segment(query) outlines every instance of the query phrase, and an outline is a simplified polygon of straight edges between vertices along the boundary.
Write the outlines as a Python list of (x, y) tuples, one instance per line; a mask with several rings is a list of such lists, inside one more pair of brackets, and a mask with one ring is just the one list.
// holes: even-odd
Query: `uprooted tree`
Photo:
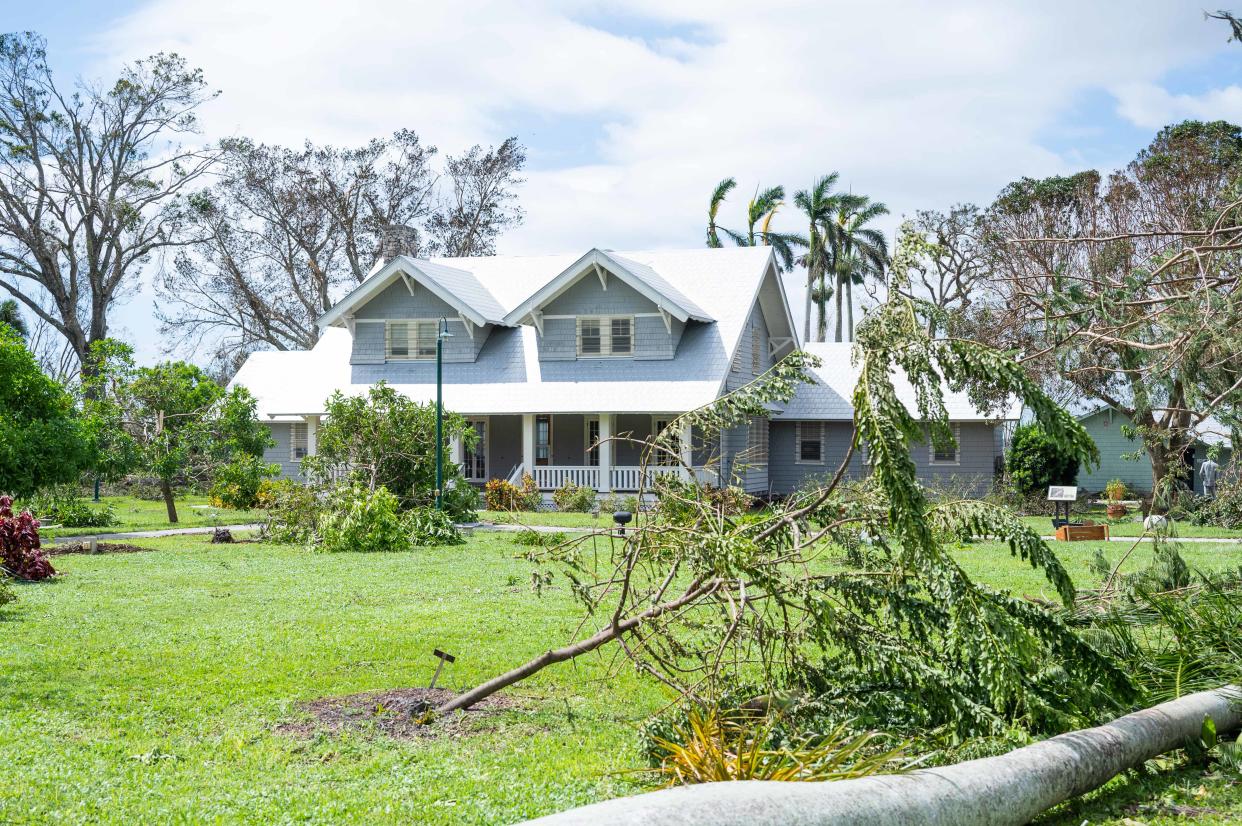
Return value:
[[(691, 699), (710, 699), (729, 686), (751, 687), (760, 696), (782, 691), (829, 699), (842, 714), (861, 720), (883, 720), (886, 727), (947, 725), (960, 734), (995, 731), (1022, 717), (1033, 729), (1056, 730), (1096, 717), (1135, 692), (1126, 674), (1066, 625), (1058, 609), (991, 590), (971, 579), (946, 548), (946, 538), (965, 532), (1002, 537), (1020, 559), (1041, 569), (1066, 605), (1075, 599), (1069, 575), (1037, 535), (1004, 510), (980, 502), (930, 503), (917, 480), (910, 446), (928, 437), (951, 440), (940, 387), (968, 390), (980, 401), (1016, 393), (1052, 437), (1082, 458), (1092, 458), (1095, 446), (1074, 418), (1054, 404), (1013, 360), (980, 344), (928, 336), (925, 315), (941, 310), (898, 289), (857, 328), (861, 377), (854, 394), (855, 429), (850, 451), (830, 481), (758, 514), (732, 514), (710, 490), (690, 483), (662, 481), (657, 512), (623, 540), (596, 535), (532, 552), (535, 561), (561, 571), (597, 629), (443, 703), (440, 712), (464, 708), (551, 665), (612, 645), (636, 666)], [(684, 417), (707, 437), (762, 413), (769, 402), (790, 398), (810, 357), (796, 352), (754, 383)], [(906, 233), (893, 263), (898, 284), (927, 247), (916, 233)], [(852, 458), (863, 446), (873, 474), (862, 488), (845, 483)], [(904, 372), (917, 391), (917, 411), (900, 403), (893, 384), (896, 371)], [(649, 451), (675, 454), (676, 424), (655, 440)], [(831, 557), (844, 548), (852, 554), (849, 565)]]

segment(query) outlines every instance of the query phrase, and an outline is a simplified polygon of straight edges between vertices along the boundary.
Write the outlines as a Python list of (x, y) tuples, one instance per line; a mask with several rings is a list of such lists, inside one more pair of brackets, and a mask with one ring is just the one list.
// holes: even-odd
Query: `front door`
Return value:
[(488, 463), (487, 452), (488, 442), (487, 419), (482, 419), (469, 420), (469, 425), (474, 431), (477, 438), (474, 446), (464, 448), (463, 461), (463, 472), (466, 478), (471, 481), (485, 481), (488, 477)]
[(551, 451), (552, 423), (550, 415), (538, 415), (535, 419), (535, 465), (540, 466), (546, 466), (551, 464)]

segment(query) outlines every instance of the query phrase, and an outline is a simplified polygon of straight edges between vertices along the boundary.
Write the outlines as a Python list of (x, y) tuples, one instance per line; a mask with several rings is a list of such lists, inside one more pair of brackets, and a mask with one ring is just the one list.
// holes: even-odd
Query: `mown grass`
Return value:
[[(1074, 520), (1090, 521), (1109, 525), (1111, 535), (1115, 537), (1137, 537), (1144, 533), (1141, 515), (1132, 514), (1119, 520), (1109, 520), (1104, 511), (1081, 513), (1074, 513)], [(1187, 521), (1174, 520), (1172, 531), (1175, 536), (1190, 538), (1242, 538), (1242, 530), (1209, 526), (1195, 525)], [(1045, 536), (1051, 536), (1054, 532), (1050, 516), (1021, 516), (1022, 521)]]
[(212, 507), (205, 495), (185, 495), (175, 498), (178, 520), (175, 524), (168, 521), (166, 506), (163, 500), (149, 500), (128, 496), (101, 496), (101, 502), (111, 505), (118, 520), (117, 524), (103, 528), (56, 528), (51, 532), (56, 536), (79, 536), (121, 532), (149, 531), (176, 528), (213, 526), (256, 523), (264, 520), (262, 511), (236, 510)]
[[(656, 683), (594, 655), (550, 668), (508, 691), (519, 706), (472, 722), (470, 735), (402, 742), (373, 732), (298, 736), (282, 732), (281, 725), (307, 722), (299, 704), (321, 697), (425, 684), (433, 670), (432, 647), (448, 650), (459, 659), (445, 674), (449, 688), (469, 686), (573, 636), (582, 615), (563, 586), (534, 597), (528, 586), (530, 570), (509, 534), (478, 532), (464, 546), (390, 555), (322, 554), (271, 544), (212, 545), (197, 535), (138, 541), (156, 552), (54, 558), (64, 576), (49, 583), (17, 586), (20, 601), (0, 611), (0, 754), (0, 822), (37, 823), (229, 822), (256, 823), (509, 823), (641, 789), (635, 726), (669, 699)], [(974, 577), (1014, 593), (1053, 596), (1041, 573), (1014, 559), (999, 543), (966, 543), (954, 552)], [(1115, 559), (1125, 550), (1119, 543), (1078, 543), (1056, 547), (1077, 583), (1092, 584), (1088, 563), (1096, 546)], [(1242, 547), (1197, 545), (1184, 548), (1190, 564), (1209, 569), (1242, 564)], [(1146, 565), (1150, 551), (1139, 548), (1126, 564), (1127, 571)]]

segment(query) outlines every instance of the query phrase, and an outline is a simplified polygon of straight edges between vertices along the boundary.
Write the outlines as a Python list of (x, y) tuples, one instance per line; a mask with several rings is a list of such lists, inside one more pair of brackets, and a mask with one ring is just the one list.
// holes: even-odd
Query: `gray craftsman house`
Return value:
[[(663, 429), (680, 413), (703, 406), (758, 376), (799, 345), (788, 303), (770, 247), (621, 252), (593, 249), (580, 256), (486, 257), (424, 260), (399, 256), (378, 268), (320, 319), (321, 339), (311, 351), (253, 353), (233, 380), (257, 396), (259, 416), (270, 424), (276, 444), (266, 456), (296, 478), (302, 457), (315, 453), (317, 431), (330, 393), (361, 394), (381, 379), (416, 401), (434, 401), (436, 326), (444, 318), (451, 334), (444, 346), (443, 395), (446, 408), (467, 417), (480, 438), (472, 451), (455, 443), (452, 456), (473, 483), (532, 475), (541, 491), (551, 492), (569, 481), (603, 492), (633, 492), (643, 485), (640, 442)], [(807, 479), (828, 472), (849, 438), (849, 345), (814, 345), (826, 361), (814, 384), (803, 387), (790, 405), (708, 440), (699, 433), (682, 433), (682, 461), (646, 469), (646, 473), (690, 474), (710, 484), (733, 483), (757, 495), (787, 494)], [(959, 445), (949, 454), (928, 453), (927, 469), (989, 480), (998, 447), (997, 423), (953, 406), (961, 417)]]

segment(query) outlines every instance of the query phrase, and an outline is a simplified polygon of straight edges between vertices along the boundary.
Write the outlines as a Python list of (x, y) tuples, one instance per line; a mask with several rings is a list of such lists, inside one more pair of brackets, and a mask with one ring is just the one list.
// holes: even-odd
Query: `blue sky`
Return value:
[[(725, 222), (738, 223), (746, 195), (758, 185), (784, 184), (791, 192), (831, 169), (840, 171), (842, 184), (888, 203), (894, 228), (900, 215), (968, 200), (985, 203), (1011, 179), (1122, 165), (1163, 125), (1189, 117), (1242, 120), (1242, 45), (1227, 44), (1224, 24), (1204, 20), (1201, 4), (1155, 0), (1008, 2), (985, 0), (887, 3), (679, 2), (407, 2), (403, 0), (141, 0), (21, 4), (0, 0), (7, 29), (36, 29), (48, 38), (53, 65), (62, 79), (108, 77), (123, 62), (160, 50), (175, 50), (200, 67), (222, 95), (202, 113), (207, 139), (240, 133), (271, 142), (358, 142), (408, 126), (447, 153), (517, 134), (529, 148), (530, 168), (522, 193), (527, 223), (504, 239), (500, 251), (517, 254), (585, 249), (695, 246), (701, 242), (707, 193), (722, 176), (737, 176), (740, 194), (725, 209)], [(153, 327), (151, 289), (144, 285), (117, 316), (119, 331), (153, 359), (164, 345)], [(792, 212), (781, 219), (796, 229)]]

